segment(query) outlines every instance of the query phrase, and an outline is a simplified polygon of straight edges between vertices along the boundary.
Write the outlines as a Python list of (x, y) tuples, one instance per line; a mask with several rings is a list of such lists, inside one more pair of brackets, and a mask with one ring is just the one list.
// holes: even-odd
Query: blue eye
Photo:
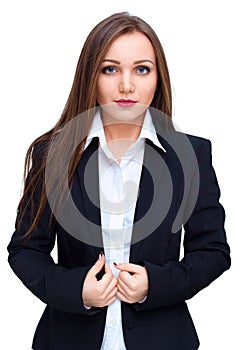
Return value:
[(113, 66), (107, 66), (109, 67), (104, 67), (102, 70), (103, 73), (108, 74), (113, 74), (117, 71), (116, 70)]
[(146, 66), (140, 66), (138, 67), (137, 68), (137, 72), (143, 75), (145, 75), (149, 73), (150, 72), (150, 68)]

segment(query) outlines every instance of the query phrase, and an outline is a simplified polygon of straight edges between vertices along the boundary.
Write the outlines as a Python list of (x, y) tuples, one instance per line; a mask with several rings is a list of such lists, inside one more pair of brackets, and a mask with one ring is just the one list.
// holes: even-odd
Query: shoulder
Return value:
[(174, 145), (178, 147), (184, 146), (183, 149), (186, 150), (190, 147), (184, 147), (187, 145), (191, 146), (191, 148), (197, 151), (202, 147), (211, 148), (211, 143), (209, 139), (202, 137), (182, 132), (177, 130), (172, 127), (167, 126), (167, 122), (168, 116), (166, 119), (160, 111), (153, 109), (151, 112), (152, 121), (159, 140), (163, 144), (170, 144), (170, 146)]
[(212, 150), (212, 145), (211, 140), (208, 139), (203, 137), (191, 135), (189, 134), (185, 134), (189, 141), (192, 147), (197, 155), (204, 153), (206, 153), (211, 154)]
[(164, 147), (166, 148), (171, 147), (175, 152), (180, 153), (187, 153), (187, 155), (190, 151), (192, 154), (193, 150), (197, 156), (199, 154), (206, 150), (210, 153), (211, 151), (211, 142), (209, 139), (202, 137), (189, 134), (174, 130), (167, 131), (165, 131), (158, 135), (159, 140)]
[(188, 141), (190, 146), (189, 149), (193, 150), (197, 161), (199, 164), (204, 160), (209, 162), (207, 163), (212, 163), (212, 144), (210, 140), (206, 138), (199, 136), (184, 133), (178, 132), (180, 139), (181, 138), (185, 137)]
[[(203, 137), (187, 134), (181, 133), (186, 136), (194, 148), (205, 147), (211, 146), (211, 141), (208, 139)], [(177, 133), (179, 133), (178, 131)]]

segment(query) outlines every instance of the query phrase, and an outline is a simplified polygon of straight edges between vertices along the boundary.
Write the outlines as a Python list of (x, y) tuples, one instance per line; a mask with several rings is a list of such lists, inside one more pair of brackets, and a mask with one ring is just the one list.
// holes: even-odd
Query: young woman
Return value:
[[(168, 70), (162, 46), (152, 28), (140, 18), (124, 13), (119, 13), (106, 18), (93, 29), (86, 40), (79, 59), (71, 91), (63, 113), (56, 126), (31, 144), (26, 157), (26, 181), (23, 196), (19, 204), (15, 231), (8, 247), (10, 264), (15, 273), (30, 290), (47, 305), (37, 327), (33, 341), (33, 350), (68, 350), (88, 349), (93, 350), (140, 349), (193, 350), (198, 348), (199, 341), (185, 302), (208, 285), (230, 267), (230, 256), (224, 228), (224, 211), (219, 201), (220, 192), (211, 161), (211, 144), (208, 140), (174, 131), (171, 116), (171, 90)], [(180, 240), (182, 229), (184, 233), (184, 258), (179, 261)], [(54, 262), (50, 255), (57, 237), (58, 263)]]

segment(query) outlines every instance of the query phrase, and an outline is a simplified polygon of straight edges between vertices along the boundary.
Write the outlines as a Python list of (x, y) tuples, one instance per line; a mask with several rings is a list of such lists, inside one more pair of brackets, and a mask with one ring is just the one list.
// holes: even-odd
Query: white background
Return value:
[(1, 89), (1, 218), (0, 222), (1, 236), (1, 329), (0, 348), (6, 350), (31, 350), (31, 342), (38, 321), (45, 305), (29, 292), (12, 272), (7, 262), (7, 252), (6, 247), (14, 230), (16, 209), (21, 193), (24, 157), (29, 144), (38, 136), (52, 127), (58, 119), (64, 107), (72, 82), (77, 61), (85, 38), (97, 22), (113, 13), (126, 10), (145, 19), (156, 31), (164, 47), (169, 67), (174, 93), (174, 120), (183, 131), (210, 139), (213, 146), (213, 160), (222, 193), (221, 200), (227, 212), (226, 228), (232, 254), (232, 268), (210, 286), (193, 298), (188, 303), (201, 343), (200, 350), (225, 350), (245, 348), (243, 315), (244, 311), (244, 227), (242, 223), (244, 216), (244, 167), (243, 120), (245, 116), (244, 99), (245, 64), (244, 37), (245, 32), (243, 2), (236, 0), (230, 1), (212, 0), (200, 1), (192, 0), (140, 1), (124, 0), (123, 2), (106, 0), (101, 2), (72, 0), (66, 1), (57, 0), (27, 1), (9, 0), (1, 3), (0, 13), (1, 57), (0, 73)]

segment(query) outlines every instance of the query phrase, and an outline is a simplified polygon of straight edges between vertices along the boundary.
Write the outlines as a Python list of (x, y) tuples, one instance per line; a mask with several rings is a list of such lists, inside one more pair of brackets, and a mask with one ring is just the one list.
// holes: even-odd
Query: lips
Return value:
[(130, 107), (134, 106), (137, 102), (137, 101), (129, 99), (118, 99), (120, 100), (115, 100), (115, 101), (119, 106), (126, 107)]

